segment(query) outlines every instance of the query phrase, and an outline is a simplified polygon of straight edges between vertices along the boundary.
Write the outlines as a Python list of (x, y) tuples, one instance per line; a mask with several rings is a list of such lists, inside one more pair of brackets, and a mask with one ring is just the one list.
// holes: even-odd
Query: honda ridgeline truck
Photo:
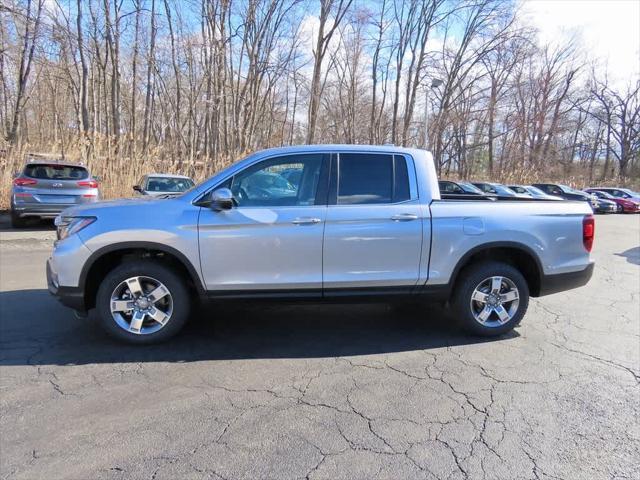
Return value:
[(102, 202), (68, 208), (56, 220), (58, 239), (46, 266), (50, 293), (81, 314), (95, 308), (101, 325), (111, 335), (131, 343), (151, 343), (171, 338), (184, 326), (195, 300), (228, 298), (333, 299), (377, 299), (403, 295), (449, 303), (459, 323), (474, 335), (500, 335), (514, 328), (525, 315), (530, 298), (582, 286), (590, 279), (594, 265), (589, 256), (594, 236), (594, 221), (587, 202), (457, 197), (441, 198), (432, 156), (427, 151), (389, 146), (315, 145), (272, 149), (258, 152), (234, 164), (180, 196), (166, 199), (133, 199)]

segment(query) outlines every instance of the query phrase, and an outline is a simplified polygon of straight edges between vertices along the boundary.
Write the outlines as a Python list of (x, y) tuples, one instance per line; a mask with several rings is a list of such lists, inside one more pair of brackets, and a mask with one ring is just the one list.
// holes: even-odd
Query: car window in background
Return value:
[(509, 186), (508, 188), (514, 192), (520, 194), (528, 194), (529, 192), (524, 187), (518, 186)]
[(600, 191), (592, 191), (587, 193), (594, 194), (600, 198), (608, 199), (611, 200), (615, 198), (614, 196), (606, 192)]
[(464, 190), (457, 185), (451, 182), (441, 181), (439, 184), (440, 191), (443, 193), (450, 194), (464, 194)]
[(464, 189), (464, 191), (468, 193), (472, 193), (484, 195), (485, 193), (484, 191), (474, 185), (470, 183), (464, 182), (460, 182), (459, 184), (462, 189)]
[(509, 189), (508, 188), (501, 185), (492, 185), (493, 188), (497, 194), (505, 196), (515, 196), (515, 193), (513, 192)]
[[(323, 158), (324, 154), (306, 154), (280, 157), (260, 162), (242, 171), (233, 177), (230, 187), (238, 206), (303, 206), (314, 205)], [(285, 178), (286, 172), (300, 171), (300, 177), (295, 185)]]
[(615, 196), (623, 198), (629, 198), (633, 195), (630, 195), (627, 191), (619, 189), (616, 189), (611, 192), (614, 196)]
[(542, 190), (536, 187), (532, 186), (528, 186), (527, 189), (529, 191), (536, 194), (541, 195), (546, 195), (546, 193)]
[(581, 192), (569, 186), (560, 184), (561, 185), (557, 185), (566, 193), (577, 194), (584, 194), (584, 192)]
[(84, 167), (64, 165), (46, 164), (30, 164), (25, 167), (24, 174), (29, 177), (38, 179), (49, 180), (80, 180), (88, 178), (88, 172)]
[(157, 192), (165, 192), (182, 193), (194, 186), (194, 183), (190, 179), (165, 177), (149, 177), (147, 180), (147, 184), (145, 188), (146, 191)]
[(543, 188), (544, 191), (549, 194), (558, 196), (562, 196), (563, 192), (561, 188), (559, 186), (551, 185), (544, 185)]
[(342, 205), (395, 203), (410, 200), (410, 187), (406, 159), (400, 156), (381, 154), (340, 153), (339, 164), (337, 198), (337, 204)]

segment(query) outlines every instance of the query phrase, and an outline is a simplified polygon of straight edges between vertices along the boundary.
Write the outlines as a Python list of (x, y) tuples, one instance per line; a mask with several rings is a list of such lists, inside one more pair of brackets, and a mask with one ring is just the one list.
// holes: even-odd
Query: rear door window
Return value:
[(337, 189), (337, 205), (344, 205), (397, 203), (411, 199), (411, 192), (407, 160), (401, 156), (386, 154), (348, 153), (340, 153), (339, 158)]
[(24, 174), (26, 176), (32, 178), (44, 180), (82, 180), (88, 178), (88, 171), (83, 167), (77, 166), (50, 164), (30, 164), (25, 167)]

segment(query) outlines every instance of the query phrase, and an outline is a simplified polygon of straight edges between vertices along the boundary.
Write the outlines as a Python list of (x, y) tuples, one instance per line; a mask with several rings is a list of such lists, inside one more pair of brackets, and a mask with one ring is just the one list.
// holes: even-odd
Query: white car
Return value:
[(136, 193), (140, 195), (158, 196), (171, 195), (178, 195), (188, 190), (194, 186), (194, 182), (190, 177), (181, 175), (169, 174), (158, 174), (154, 173), (143, 176), (133, 188)]

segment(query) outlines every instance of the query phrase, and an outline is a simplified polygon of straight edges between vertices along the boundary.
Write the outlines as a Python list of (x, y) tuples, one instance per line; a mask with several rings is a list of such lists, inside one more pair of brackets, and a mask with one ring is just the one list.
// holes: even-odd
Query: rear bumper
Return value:
[(69, 207), (74, 206), (74, 204), (20, 204), (13, 206), (12, 210), (18, 217), (30, 217), (53, 218)]
[(58, 283), (57, 275), (53, 270), (51, 266), (51, 259), (47, 259), (46, 272), (48, 291), (60, 301), (64, 305), (73, 309), (78, 312), (82, 313), (86, 313), (86, 308), (84, 290), (78, 287), (74, 287), (60, 286)]
[(595, 265), (592, 261), (584, 270), (559, 274), (549, 275), (544, 275), (541, 280), (540, 291), (538, 296), (548, 295), (580, 287), (586, 285), (592, 277), (594, 266)]
[(30, 217), (53, 218), (60, 214), (64, 210), (75, 206), (98, 202), (100, 198), (97, 194), (95, 197), (81, 198), (76, 202), (70, 203), (49, 203), (36, 201), (34, 197), (26, 200), (13, 197), (11, 201), (11, 209), (14, 215), (21, 217)]

